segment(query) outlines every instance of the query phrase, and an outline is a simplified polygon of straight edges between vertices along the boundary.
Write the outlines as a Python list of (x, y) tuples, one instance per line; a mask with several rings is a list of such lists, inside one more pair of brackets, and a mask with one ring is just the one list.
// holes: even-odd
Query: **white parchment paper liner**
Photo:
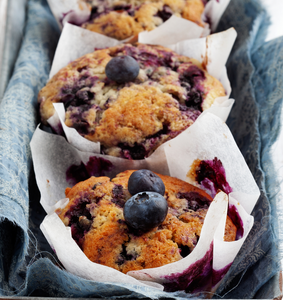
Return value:
[[(57, 246), (68, 257), (68, 249), (56, 241), (61, 238), (53, 232), (54, 228), (50, 229), (48, 224), (54, 221), (48, 221), (50, 216), (54, 216), (55, 208), (66, 204), (66, 199), (57, 202), (64, 197), (65, 188), (69, 186), (66, 176), (66, 171), (70, 166), (88, 162), (90, 157), (94, 157), (106, 159), (112, 163), (113, 168), (104, 171), (104, 175), (111, 177), (124, 170), (147, 168), (159, 173), (172, 176), (188, 181), (187, 175), (193, 162), (197, 159), (204, 160), (211, 160), (216, 157), (221, 160), (226, 172), (226, 178), (233, 191), (230, 195), (230, 205), (236, 202), (237, 210), (244, 224), (244, 236), (238, 241), (227, 243), (227, 247), (222, 247), (225, 222), (222, 217), (226, 214), (226, 204), (224, 210), (220, 209), (215, 227), (207, 225), (208, 231), (204, 236), (209, 236), (214, 242), (215, 247), (213, 255), (213, 269), (218, 270), (232, 263), (253, 224), (253, 218), (249, 215), (259, 196), (260, 192), (226, 124), (218, 117), (210, 113), (203, 113), (188, 130), (183, 132), (176, 138), (161, 145), (152, 156), (146, 159), (138, 161), (132, 161), (124, 159), (81, 151), (70, 145), (63, 137), (47, 133), (37, 128), (31, 142), (31, 147), (37, 183), (41, 194), (41, 203), (48, 215), (41, 226), (49, 241), (58, 254)], [(179, 264), (175, 271), (175, 263), (164, 267), (132, 272), (130, 274), (142, 280), (152, 280), (159, 283), (164, 282), (164, 275), (187, 269), (189, 265), (207, 252), (210, 245), (209, 240), (203, 238), (204, 242), (198, 247), (202, 249), (199, 255), (197, 248)], [(73, 270), (71, 266), (64, 266), (77, 274), (84, 277), (83, 270)], [(95, 276), (92, 280), (100, 280)], [(217, 235), (215, 231), (219, 224)], [(145, 273), (151, 275), (150, 279)], [(112, 269), (108, 268), (111, 275)], [(72, 263), (72, 257), (68, 262)], [(201, 235), (206, 232), (205, 228)]]
[[(213, 113), (218, 116), (225, 122), (235, 101), (228, 98), (231, 92), (231, 88), (229, 80), (227, 76), (225, 65), (237, 35), (235, 29), (231, 28), (226, 31), (208, 36), (209, 37), (193, 40), (187, 40), (171, 45), (166, 46), (178, 53), (199, 60), (205, 66), (208, 72), (222, 83), (226, 92), (226, 96), (216, 98), (214, 103), (207, 111)], [(50, 78), (70, 62), (92, 51), (96, 48), (108, 47), (118, 45), (118, 41), (70, 24), (66, 24), (61, 35), (56, 51), (50, 73)], [(65, 111), (62, 103), (55, 103), (54, 105), (56, 112), (52, 117), (48, 119), (48, 123), (55, 129), (59, 127), (59, 121), (69, 142), (78, 149), (82, 151), (100, 153), (100, 143), (91, 142), (79, 135), (75, 129), (69, 128), (64, 124), (65, 118)]]
[(219, 226), (215, 234), (214, 239), (214, 250), (216, 254), (220, 251), (226, 251), (227, 255), (220, 257), (215, 255), (213, 263), (214, 270), (220, 270), (224, 268), (231, 263), (231, 257), (235, 256), (236, 251), (235, 250), (239, 251), (245, 239), (249, 233), (253, 225), (253, 217), (249, 214), (247, 212), (241, 204), (233, 197), (233, 192), (229, 196), (229, 205), (232, 206), (232, 205), (236, 207), (237, 211), (243, 222), (243, 237), (240, 239), (232, 243), (223, 241), (224, 232), (221, 232), (221, 226)]
[[(211, 30), (215, 31), (221, 17), (229, 3), (231, 0), (210, 0), (206, 5), (202, 16), (202, 20), (205, 25), (204, 28), (188, 20), (171, 16), (177, 19), (174, 23), (170, 23), (170, 19), (165, 22), (157, 28), (151, 31), (152, 32), (156, 31), (161, 34), (167, 30), (172, 34), (172, 38), (179, 41), (190, 38), (196, 38), (210, 34)], [(50, 8), (61, 30), (68, 22), (80, 25), (89, 19), (91, 12), (91, 7), (82, 0), (47, 0)], [(146, 31), (142, 33), (146, 34), (149, 32)], [(162, 27), (162, 33), (160, 30)]]

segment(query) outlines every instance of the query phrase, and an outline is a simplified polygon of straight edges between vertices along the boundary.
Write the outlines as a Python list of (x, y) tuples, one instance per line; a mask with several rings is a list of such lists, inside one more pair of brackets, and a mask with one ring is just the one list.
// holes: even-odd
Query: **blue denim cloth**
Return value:
[[(129, 285), (103, 284), (83, 279), (64, 271), (42, 235), (38, 227), (44, 216), (44, 212), (39, 203), (39, 193), (37, 189), (31, 164), (31, 156), (29, 143), (38, 121), (37, 106), (37, 93), (45, 85), (60, 32), (45, 0), (28, 0), (27, 21), (22, 45), (13, 74), (0, 106), (0, 289), (0, 296), (40, 296), (63, 297), (85, 297), (164, 298), (179, 299), (192, 297), (200, 299), (204, 295), (186, 295), (182, 293), (164, 293), (151, 288), (139, 288)], [(283, 68), (278, 67), (280, 56), (282, 65), (283, 59), (282, 55), (283, 39), (278, 39), (264, 44), (265, 31), (268, 25), (268, 17), (256, 0), (232, 0), (219, 25), (218, 32), (234, 26), (238, 33), (238, 37), (228, 62), (228, 73), (236, 101), (228, 120), (228, 124), (261, 190), (261, 196), (253, 212), (255, 224), (248, 238), (213, 298), (273, 298), (279, 295), (274, 287), (279, 269), (279, 253), (276, 242), (278, 230), (276, 211), (276, 190), (278, 183), (274, 167), (271, 163), (270, 147), (275, 142), (280, 130), (280, 113), (283, 97), (278, 87), (282, 86)]]
[(6, 37), (5, 41), (3, 45), (3, 55), (1, 63), (0, 82), (0, 102), (3, 96), (3, 95), (13, 71), (13, 67), (17, 58), (20, 48), (22, 40), (26, 14), (26, 10), (27, 0), (10, 0), (6, 2), (8, 2), (6, 23), (5, 33)]
[(42, 2), (36, 2), (28, 8), (29, 20), (26, 27), (24, 40), (15, 67), (15, 71), (6, 91), (5, 95), (0, 104), (0, 221), (0, 245), (1, 249), (0, 264), (0, 290), (4, 294), (19, 288), (18, 280), (22, 279), (18, 275), (18, 271), (25, 263), (25, 257), (28, 249), (29, 237), (28, 231), (29, 207), (28, 181), (31, 163), (31, 155), (29, 147), (29, 143), (37, 123), (36, 96), (40, 88), (47, 81), (50, 64), (59, 33), (45, 3), (45, 10)]

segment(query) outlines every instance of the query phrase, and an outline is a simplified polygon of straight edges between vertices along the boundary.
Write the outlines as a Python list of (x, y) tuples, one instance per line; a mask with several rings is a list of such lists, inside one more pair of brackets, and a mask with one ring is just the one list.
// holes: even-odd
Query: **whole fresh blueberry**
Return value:
[(107, 78), (109, 79), (117, 82), (118, 83), (123, 83), (132, 81), (138, 76), (139, 72), (139, 65), (137, 61), (133, 58), (130, 56), (118, 56), (111, 59), (106, 66), (105, 70)]
[(128, 189), (131, 195), (133, 195), (140, 192), (147, 191), (157, 192), (163, 196), (165, 192), (165, 186), (161, 178), (150, 170), (142, 169), (143, 170), (138, 170), (132, 173), (129, 178), (128, 183)]
[(158, 193), (152, 192), (142, 192), (133, 196), (125, 203), (124, 210), (124, 216), (125, 220), (129, 227), (139, 231), (146, 232), (161, 224), (165, 220), (168, 210), (168, 205), (166, 199)]

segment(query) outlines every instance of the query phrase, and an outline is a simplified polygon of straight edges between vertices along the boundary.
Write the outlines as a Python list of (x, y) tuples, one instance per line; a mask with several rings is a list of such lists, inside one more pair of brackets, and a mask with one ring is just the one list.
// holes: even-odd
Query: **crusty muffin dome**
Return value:
[(201, 16), (204, 10), (204, 0), (103, 0), (87, 0), (85, 1), (91, 5), (92, 9), (90, 20), (81, 25), (82, 27), (87, 29), (119, 40), (123, 40), (134, 36), (143, 31), (151, 31), (159, 26), (173, 15), (187, 19), (203, 27), (204, 25), (201, 19)]
[[(85, 181), (78, 183), (72, 188), (66, 188), (66, 196), (70, 200), (67, 206), (58, 213), (65, 225), (71, 227), (73, 237), (86, 255), (91, 261), (111, 267), (125, 273), (132, 270), (157, 267), (180, 260), (191, 252), (197, 244), (205, 217), (212, 198), (202, 190), (179, 179), (158, 174), (165, 184), (165, 197), (169, 207), (167, 216), (162, 224), (146, 233), (139, 234), (128, 227), (123, 216), (123, 208), (125, 203), (131, 196), (128, 190), (128, 179), (134, 170), (129, 170), (119, 174), (111, 180), (107, 177), (92, 177)], [(227, 216), (225, 235), (225, 241), (235, 241), (237, 228)]]
[[(66, 110), (65, 124), (76, 129), (82, 136), (91, 141), (101, 143), (102, 153), (114, 156), (132, 159), (142, 159), (148, 156), (159, 146), (166, 141), (171, 139), (193, 124), (202, 111), (210, 107), (216, 98), (225, 95), (225, 90), (220, 82), (206, 72), (198, 61), (179, 55), (167, 48), (159, 46), (122, 44), (118, 46), (105, 49), (97, 50), (74, 61), (58, 72), (39, 93), (38, 97), (42, 122), (46, 124), (48, 119), (54, 114), (53, 103), (62, 102)], [(140, 68), (138, 77), (131, 82), (119, 83), (109, 79), (105, 73), (105, 67), (112, 57), (127, 55), (133, 57), (138, 63)]]

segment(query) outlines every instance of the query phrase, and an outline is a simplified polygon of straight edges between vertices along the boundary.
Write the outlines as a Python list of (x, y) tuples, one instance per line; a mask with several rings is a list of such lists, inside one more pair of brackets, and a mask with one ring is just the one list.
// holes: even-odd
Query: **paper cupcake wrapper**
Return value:
[[(231, 0), (210, 0), (206, 5), (201, 18), (205, 25), (204, 28), (188, 20), (182, 18), (178, 18), (173, 15), (172, 17), (176, 19), (173, 24), (169, 22), (173, 21), (169, 19), (157, 28), (151, 31), (156, 31), (160, 33), (165, 32), (169, 29), (169, 32), (173, 34), (172, 38), (176, 40), (179, 36), (179, 41), (190, 38), (197, 38), (209, 35), (211, 31), (215, 31), (223, 13)], [(70, 22), (71, 23), (80, 25), (89, 19), (91, 12), (91, 7), (82, 0), (47, 0), (50, 8), (58, 24), (61, 29)], [(146, 31), (141, 34), (147, 33)]]
[[(143, 160), (135, 161), (87, 152), (78, 150), (67, 142), (63, 137), (45, 132), (37, 128), (31, 142), (31, 147), (37, 183), (41, 194), (41, 203), (49, 216), (54, 213), (58, 200), (64, 198), (65, 187), (73, 186), (67, 174), (67, 170), (74, 165), (86, 164), (91, 160), (96, 162), (96, 176), (102, 175), (112, 177), (125, 170), (146, 168), (159, 173), (175, 177), (189, 182), (187, 175), (195, 159), (206, 160), (211, 160), (217, 157), (223, 164), (226, 174), (226, 178), (233, 191), (229, 196), (229, 204), (234, 206), (243, 225), (243, 236), (235, 242), (223, 242), (227, 201), (224, 214), (220, 208), (219, 213), (216, 217), (217, 222), (213, 230), (207, 224), (208, 230), (207, 236), (212, 240), (206, 241), (197, 248), (179, 263), (177, 268), (169, 266), (128, 273), (143, 281), (150, 279), (145, 274), (150, 274), (150, 278), (155, 282), (164, 284), (166, 289), (183, 288), (183, 286), (177, 286), (178, 278), (185, 279), (181, 277), (197, 263), (201, 269), (202, 263), (211, 260), (213, 268), (208, 272), (214, 272), (216, 276), (210, 275), (210, 282), (211, 286), (216, 284), (228, 270), (253, 224), (253, 218), (249, 215), (255, 204), (260, 194), (259, 190), (250, 171), (245, 162), (226, 124), (218, 117), (210, 113), (205, 113), (186, 131), (182, 133), (176, 138), (161, 145), (152, 156)], [(57, 253), (56, 242), (59, 237), (53, 234), (54, 229), (49, 229), (44, 220), (43, 230), (48, 231), (47, 236)], [(68, 250), (65, 246), (65, 250), (60, 248), (64, 255), (68, 255)], [(85, 277), (81, 270), (74, 274)], [(185, 278), (189, 286), (192, 278)], [(207, 288), (207, 286), (198, 285), (198, 288)], [(99, 168), (101, 162), (105, 166)], [(93, 276), (94, 281), (100, 279)], [(112, 268), (108, 270), (112, 275)], [(180, 272), (179, 265), (183, 268)], [(205, 228), (201, 235), (206, 232)], [(208, 271), (206, 267), (204, 273)]]

